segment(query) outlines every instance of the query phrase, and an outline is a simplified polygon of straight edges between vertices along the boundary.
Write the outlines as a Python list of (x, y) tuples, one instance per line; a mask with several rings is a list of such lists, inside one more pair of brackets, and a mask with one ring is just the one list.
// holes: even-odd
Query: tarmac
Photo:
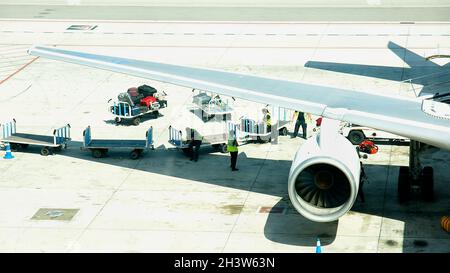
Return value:
[[(42, 44), (109, 55), (215, 68), (310, 82), (369, 92), (382, 92), (413, 96), (423, 88), (422, 84), (403, 82), (410, 68), (425, 72), (430, 66), (440, 73), (449, 73), (446, 59), (423, 60), (426, 56), (450, 53), (450, 22), (402, 24), (398, 22), (363, 23), (321, 22), (298, 22), (132, 21), (15, 19), (2, 18), (0, 22), (0, 117), (1, 121), (16, 118), (18, 132), (50, 134), (54, 128), (70, 123), (72, 135), (68, 148), (47, 157), (40, 156), (38, 147), (31, 147), (26, 151), (13, 151), (14, 159), (0, 159), (0, 252), (286, 252), (315, 253), (317, 236), (321, 239), (322, 253), (343, 252), (450, 252), (450, 236), (440, 226), (440, 218), (450, 212), (450, 193), (448, 172), (450, 155), (446, 150), (423, 156), (422, 162), (435, 168), (435, 200), (429, 203), (421, 201), (418, 193), (406, 204), (400, 205), (397, 200), (398, 167), (408, 165), (408, 146), (380, 145), (379, 153), (363, 160), (369, 180), (364, 186), (365, 202), (357, 201), (351, 211), (337, 221), (329, 223), (314, 223), (299, 215), (290, 203), (287, 191), (288, 172), (295, 153), (305, 140), (280, 136), (278, 143), (251, 143), (239, 147), (238, 172), (229, 171), (229, 156), (208, 148), (201, 148), (199, 162), (193, 162), (168, 143), (168, 126), (180, 118), (193, 97), (190, 89), (111, 72), (29, 56), (25, 51), (33, 44)], [(151, 85), (167, 93), (168, 108), (162, 109), (158, 118), (149, 118), (137, 126), (115, 125), (107, 109), (107, 101), (130, 87), (142, 84)], [(83, 129), (90, 125), (93, 138), (127, 138), (144, 139), (145, 132), (151, 125), (155, 130), (155, 150), (148, 150), (139, 160), (129, 160), (127, 150), (111, 150), (106, 158), (94, 159), (89, 152), (80, 150)], [(312, 67), (310, 62), (328, 62), (334, 64), (348, 64), (347, 73), (320, 70)], [(245, 111), (257, 111), (262, 106), (243, 100), (236, 100), (237, 115)], [(378, 69), (380, 78), (369, 77), (355, 70), (352, 63)], [(386, 78), (383, 67), (396, 67), (397, 71)], [(89, 25), (81, 30), (68, 30), (73, 25)], [(308, 124), (309, 136), (313, 134), (313, 124)], [(445, 80), (438, 87), (447, 88)], [(384, 102), (373, 102), (376, 107)]]

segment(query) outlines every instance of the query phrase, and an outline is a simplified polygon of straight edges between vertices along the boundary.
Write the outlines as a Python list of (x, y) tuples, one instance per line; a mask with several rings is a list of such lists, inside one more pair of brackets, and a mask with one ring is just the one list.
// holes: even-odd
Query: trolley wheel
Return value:
[(398, 197), (399, 203), (404, 203), (410, 199), (411, 183), (411, 178), (409, 172), (409, 167), (403, 166), (401, 166), (399, 170), (398, 185)]
[(134, 124), (132, 125), (138, 126), (140, 123), (141, 119), (139, 117), (135, 117), (137, 118), (134, 118), (132, 122)]
[(270, 143), (272, 139), (271, 140), (271, 135), (268, 139), (264, 139), (259, 136), (257, 136), (257, 142), (262, 143)]
[(94, 149), (90, 150), (92, 151), (92, 156), (95, 158), (100, 158), (102, 157), (107, 153), (105, 152), (101, 149)]
[(433, 168), (429, 166), (427, 166), (423, 168), (422, 173), (420, 177), (421, 187), (421, 191), (422, 199), (427, 202), (431, 202), (432, 201), (434, 196), (433, 191), (434, 179)]
[(25, 149), (24, 150), (28, 148), (29, 146), (29, 144), (20, 144), (21, 149)]
[(279, 130), (279, 134), (283, 136), (287, 136), (288, 135), (288, 131), (286, 127), (284, 127)]
[(41, 155), (44, 156), (48, 156), (50, 153), (50, 148), (48, 147), (43, 147), (40, 152)]
[(120, 122), (122, 121), (120, 117), (115, 117), (114, 121), (115, 121), (116, 124), (122, 123)]
[(228, 153), (227, 145), (225, 144), (220, 144), (220, 152), (223, 153)]
[(20, 144), (14, 143), (10, 143), (10, 147), (11, 151), (15, 152), (16, 151), (17, 151), (20, 146)]
[(358, 130), (354, 130), (350, 131), (347, 138), (348, 138), (350, 142), (354, 145), (358, 145), (359, 144), (363, 141), (364, 141), (365, 137), (364, 133), (362, 131)]
[(130, 154), (130, 158), (133, 160), (135, 160), (139, 158), (142, 152), (142, 150), (140, 149), (137, 149), (133, 150)]

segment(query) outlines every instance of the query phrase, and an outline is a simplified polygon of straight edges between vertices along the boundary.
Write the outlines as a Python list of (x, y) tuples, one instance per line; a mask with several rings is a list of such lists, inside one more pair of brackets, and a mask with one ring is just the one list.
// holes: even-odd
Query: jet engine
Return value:
[(309, 138), (298, 150), (292, 163), (289, 176), (288, 187), (289, 196), (293, 205), (300, 214), (309, 219), (318, 222), (328, 222), (336, 220), (350, 210), (357, 197), (361, 167), (359, 157), (355, 148), (347, 139), (338, 133), (331, 135), (327, 135), (327, 140), (319, 135)]

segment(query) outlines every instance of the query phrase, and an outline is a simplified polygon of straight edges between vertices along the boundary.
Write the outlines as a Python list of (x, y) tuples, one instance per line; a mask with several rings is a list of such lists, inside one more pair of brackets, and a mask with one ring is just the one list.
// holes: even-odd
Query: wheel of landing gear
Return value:
[(422, 173), (420, 177), (420, 182), (422, 199), (427, 202), (431, 202), (432, 201), (434, 196), (433, 195), (434, 177), (433, 168), (429, 166), (423, 168)]
[(408, 201), (410, 199), (411, 183), (411, 178), (409, 172), (409, 167), (403, 166), (401, 166), (399, 170), (398, 185), (398, 198), (400, 203), (404, 203)]
[(364, 133), (362, 131), (356, 130), (352, 130), (348, 135), (348, 137), (347, 137), (352, 144), (357, 145), (361, 143), (365, 138)]

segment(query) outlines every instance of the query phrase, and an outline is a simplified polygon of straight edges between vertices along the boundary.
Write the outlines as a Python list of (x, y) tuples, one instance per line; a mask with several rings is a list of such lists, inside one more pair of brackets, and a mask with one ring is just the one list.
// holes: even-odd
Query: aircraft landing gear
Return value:
[(398, 181), (398, 198), (400, 203), (404, 203), (410, 200), (411, 194), (411, 189), (420, 189), (421, 195), (423, 200), (429, 202), (433, 201), (433, 188), (434, 182), (433, 167), (427, 166), (422, 168), (419, 159), (419, 155), (421, 143), (416, 141), (411, 140), (410, 145), (409, 163), (409, 167), (404, 166), (400, 167)]

